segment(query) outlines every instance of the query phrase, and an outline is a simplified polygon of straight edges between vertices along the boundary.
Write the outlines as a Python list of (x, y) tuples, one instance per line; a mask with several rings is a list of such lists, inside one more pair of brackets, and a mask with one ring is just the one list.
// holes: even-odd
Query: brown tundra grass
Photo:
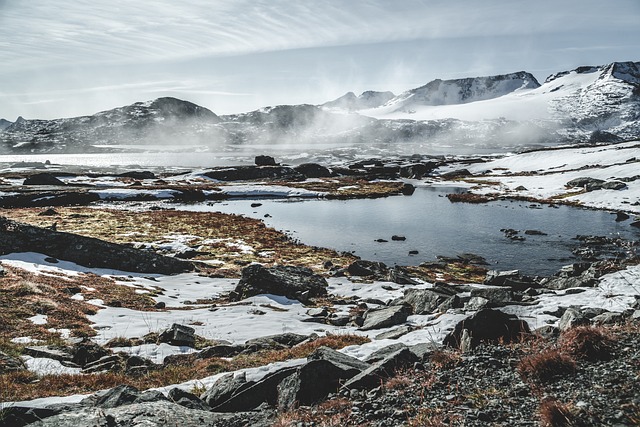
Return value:
[(606, 331), (603, 327), (583, 326), (578, 326), (568, 330), (561, 335), (559, 341), (560, 347), (562, 351), (578, 359), (584, 359), (592, 361), (603, 360), (609, 360), (612, 356), (612, 349), (613, 339), (608, 336)]
[(542, 402), (539, 408), (540, 423), (542, 427), (571, 427), (580, 425), (574, 421), (574, 416), (569, 406), (561, 403), (553, 398)]
[(518, 370), (523, 380), (531, 382), (542, 383), (547, 383), (558, 377), (575, 374), (576, 362), (570, 357), (554, 349), (548, 349), (536, 354), (522, 358), (518, 366)]

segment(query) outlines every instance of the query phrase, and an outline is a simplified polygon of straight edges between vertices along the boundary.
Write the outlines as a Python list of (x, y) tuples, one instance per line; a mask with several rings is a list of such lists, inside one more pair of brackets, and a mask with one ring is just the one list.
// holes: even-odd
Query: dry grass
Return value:
[(432, 365), (439, 369), (451, 369), (461, 362), (462, 358), (459, 352), (454, 350), (435, 350), (430, 356), (430, 361)]
[(318, 348), (324, 346), (339, 349), (349, 345), (362, 344), (369, 341), (366, 337), (347, 334), (343, 335), (332, 335), (299, 345), (290, 349), (262, 351), (247, 355), (240, 355), (232, 359), (215, 358), (203, 360), (197, 359), (193, 356), (181, 358), (179, 363), (170, 365), (158, 370), (151, 371), (144, 375), (136, 376), (121, 372), (112, 372), (82, 375), (47, 375), (39, 377), (29, 372), (17, 372), (0, 375), (0, 389), (9, 397), (4, 400), (28, 400), (43, 397), (88, 393), (117, 386), (121, 384), (127, 384), (142, 390), (155, 387), (162, 387), (212, 375), (216, 373), (261, 366), (271, 363), (297, 358), (306, 357)]
[(312, 408), (302, 408), (282, 413), (277, 416), (272, 425), (274, 427), (291, 427), (296, 426), (300, 423), (308, 423), (318, 427), (334, 427), (348, 425), (349, 419), (351, 415), (352, 402), (343, 398), (337, 398), (328, 400), (317, 405)]
[(582, 326), (578, 326), (570, 329), (562, 333), (559, 339), (559, 344), (562, 351), (578, 359), (584, 359), (592, 361), (603, 360), (609, 360), (612, 356), (612, 349), (613, 339), (607, 336), (608, 331), (604, 327)]
[(455, 415), (447, 414), (444, 409), (438, 408), (420, 408), (414, 416), (407, 420), (407, 425), (411, 427), (436, 427), (455, 426), (460, 425), (461, 417), (460, 415)]
[(542, 402), (539, 408), (540, 423), (542, 427), (570, 427), (579, 425), (574, 420), (574, 416), (569, 406), (561, 403), (554, 399), (549, 399)]
[(518, 370), (523, 380), (536, 383), (548, 383), (556, 378), (568, 375), (574, 375), (576, 368), (576, 362), (570, 357), (554, 349), (548, 349), (523, 358), (518, 365)]
[[(225, 214), (214, 212), (189, 212), (168, 210), (135, 212), (109, 209), (69, 208), (55, 208), (59, 215), (52, 217), (38, 215), (45, 209), (39, 208), (9, 209), (2, 213), (11, 219), (37, 226), (48, 226), (57, 221), (57, 230), (97, 238), (114, 243), (125, 244), (136, 242), (148, 244), (168, 243), (177, 236), (182, 236), (191, 247), (197, 247), (200, 253), (193, 260), (215, 260), (223, 262), (218, 266), (212, 267), (217, 273), (228, 276), (238, 276), (241, 267), (251, 262), (258, 262), (266, 265), (281, 264), (292, 264), (310, 267), (321, 272), (325, 271), (321, 264), (330, 259), (337, 266), (345, 266), (354, 261), (354, 257), (331, 250), (304, 245), (294, 241), (283, 233), (265, 226), (262, 221), (237, 215)], [(241, 243), (250, 246), (253, 250), (244, 252), (240, 247)]]

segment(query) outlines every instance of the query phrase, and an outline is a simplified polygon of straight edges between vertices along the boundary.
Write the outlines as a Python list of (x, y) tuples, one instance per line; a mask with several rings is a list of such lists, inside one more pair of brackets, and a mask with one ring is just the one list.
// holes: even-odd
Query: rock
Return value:
[(570, 188), (576, 187), (580, 187), (584, 188), (587, 192), (597, 190), (602, 188), (602, 184), (605, 182), (604, 180), (587, 177), (582, 177), (571, 180), (564, 185)]
[(161, 401), (168, 401), (168, 399), (162, 392), (155, 390), (148, 390), (143, 392), (134, 400), (133, 404), (142, 403), (156, 402)]
[(23, 185), (44, 185), (61, 186), (65, 186), (66, 184), (51, 174), (49, 173), (38, 173), (40, 174), (35, 174), (28, 177), (24, 180)]
[(607, 313), (600, 314), (592, 318), (592, 322), (596, 325), (609, 325), (624, 324), (625, 318), (622, 313), (612, 312), (605, 312)]
[(54, 231), (47, 229), (19, 223), (0, 217), (0, 254), (5, 254), (17, 252), (39, 252), (58, 259), (70, 261), (90, 268), (104, 268), (143, 273), (173, 274), (182, 272), (193, 271), (195, 265), (191, 263), (122, 245), (74, 234)]
[(625, 221), (629, 219), (630, 217), (629, 215), (623, 212), (616, 212), (616, 217), (615, 221), (618, 222)]
[(242, 270), (242, 276), (235, 290), (241, 299), (264, 293), (287, 296), (287, 298), (296, 299), (304, 303), (310, 298), (326, 295), (328, 284), (324, 278), (314, 273), (311, 269), (304, 267), (282, 266), (277, 266), (268, 268), (258, 264), (254, 264), (246, 267)]
[(602, 189), (617, 190), (621, 190), (627, 188), (627, 186), (624, 182), (618, 181), (611, 181), (601, 184), (600, 188)]
[(205, 359), (217, 357), (231, 357), (235, 356), (239, 354), (245, 350), (245, 345), (239, 345), (217, 344), (219, 345), (210, 346), (203, 349), (198, 353), (197, 357), (201, 359)]
[(407, 306), (399, 305), (373, 310), (368, 310), (364, 316), (364, 322), (360, 330), (366, 331), (367, 330), (380, 329), (400, 324), (405, 322), (410, 312)]
[(495, 307), (503, 305), (510, 302), (514, 301), (514, 296), (513, 292), (510, 288), (502, 287), (488, 287), (484, 288), (475, 288), (471, 290), (471, 297), (479, 297), (483, 298), (487, 300), (491, 307)]
[(204, 175), (210, 178), (222, 181), (239, 181), (265, 179), (279, 179), (295, 181), (305, 180), (304, 176), (292, 168), (283, 166), (238, 166), (234, 167), (225, 167), (208, 171)]
[(455, 294), (444, 288), (432, 288), (430, 289), (406, 289), (402, 300), (407, 304), (411, 306), (413, 310), (413, 314), (421, 315), (430, 314), (437, 310), (440, 305), (453, 298), (454, 298)]
[(155, 174), (153, 172), (149, 171), (129, 171), (116, 175), (119, 177), (126, 177), (139, 180), (151, 179), (155, 179), (157, 178)]
[(329, 313), (326, 308), (322, 307), (317, 307), (319, 308), (312, 308), (308, 310), (307, 311), (307, 315), (311, 316), (312, 317), (324, 317), (328, 316)]
[[(60, 414), (62, 410), (55, 408), (48, 408), (30, 407), (7, 405), (5, 408), (3, 404), (0, 420), (0, 426), (13, 427), (20, 427), (41, 421), (54, 416)], [(67, 426), (76, 425), (74, 424), (68, 423)]]
[(375, 340), (390, 339), (397, 339), (406, 334), (416, 329), (417, 328), (407, 325), (405, 325), (379, 334), (375, 336)]
[(575, 326), (588, 325), (590, 324), (590, 320), (578, 310), (574, 308), (568, 308), (564, 313), (560, 319), (558, 326), (559, 330), (563, 332)]
[(277, 405), (278, 395), (278, 386), (282, 380), (291, 375), (298, 369), (291, 367), (281, 369), (275, 372), (270, 373), (260, 380), (246, 387), (242, 388), (225, 401), (213, 407), (211, 411), (218, 412), (230, 412), (247, 411), (255, 409), (263, 403), (273, 406)]
[(177, 387), (175, 387), (169, 391), (168, 396), (169, 400), (189, 409), (201, 410), (205, 411), (210, 409), (208, 405), (202, 400), (197, 396), (189, 392), (183, 390)]
[(400, 192), (404, 195), (407, 196), (413, 195), (415, 191), (415, 186), (411, 185), (413, 184), (405, 183), (402, 188)]
[(273, 157), (266, 155), (259, 155), (255, 157), (255, 164), (258, 166), (275, 166), (276, 164), (275, 160)]
[(560, 331), (558, 328), (551, 325), (546, 325), (539, 328), (534, 331), (534, 335), (538, 335), (548, 340), (554, 340), (559, 337), (560, 333)]
[(421, 362), (427, 361), (433, 352), (441, 348), (440, 346), (434, 342), (424, 342), (426, 343), (421, 343), (413, 345), (408, 347), (409, 350), (416, 355)]
[[(100, 393), (96, 394), (95, 399), (94, 406), (96, 406), (104, 409), (109, 408), (113, 408), (132, 403), (141, 395), (138, 389), (134, 387), (126, 385), (121, 385)], [(93, 398), (90, 397), (84, 400)]]
[(467, 311), (476, 311), (493, 306), (487, 298), (476, 296), (472, 297), (465, 303), (464, 308)]
[(322, 399), (326, 398), (328, 394), (338, 391), (341, 381), (352, 378), (357, 374), (361, 372), (361, 370), (342, 364), (337, 365), (326, 359), (312, 359), (304, 365), (300, 367), (291, 375), (282, 381), (278, 386), (278, 408), (281, 410), (289, 410), (301, 405), (310, 405), (317, 402)]
[(374, 364), (384, 359), (390, 355), (409, 347), (403, 343), (394, 343), (381, 348), (375, 351), (365, 358), (364, 361), (368, 364)]
[(497, 310), (489, 309), (483, 309), (459, 322), (455, 327), (454, 330), (445, 337), (443, 344), (450, 347), (459, 348), (462, 338), (462, 330), (467, 329), (471, 337), (471, 347), (475, 348), (482, 342), (490, 342), (494, 343), (501, 342), (509, 343), (514, 342), (520, 342), (522, 335), (530, 332), (528, 325), (525, 321), (518, 319), (517, 316), (507, 314)]
[(110, 356), (105, 356), (97, 360), (90, 363), (84, 364), (82, 372), (86, 374), (93, 373), (112, 371), (121, 371), (123, 368), (123, 363), (124, 361), (122, 357), (118, 355), (108, 355)]
[(388, 270), (386, 280), (394, 283), (404, 285), (418, 285), (419, 282), (411, 278), (406, 268), (399, 266), (395, 266)]
[(305, 176), (307, 178), (317, 178), (328, 177), (332, 176), (332, 172), (327, 168), (318, 164), (314, 163), (305, 163), (294, 167), (294, 170)]
[(526, 230), (525, 229), (524, 234), (529, 235), (534, 235), (545, 236), (548, 234), (538, 230)]
[(45, 346), (31, 346), (24, 348), (23, 353), (36, 358), (46, 358), (55, 360), (63, 362), (66, 361), (71, 362), (73, 357), (71, 353), (71, 349), (67, 347)]
[(246, 372), (235, 375), (232, 373), (227, 374), (218, 379), (200, 398), (210, 407), (216, 407), (227, 400), (234, 395), (254, 384), (254, 382), (247, 382), (246, 377)]
[(158, 337), (158, 341), (162, 343), (167, 343), (171, 345), (178, 346), (195, 347), (195, 329), (188, 326), (173, 323), (170, 328), (162, 332)]
[(301, 343), (309, 338), (308, 336), (294, 333), (284, 333), (282, 334), (278, 334), (252, 339), (245, 342), (245, 352), (253, 352), (265, 349), (278, 349), (289, 348)]
[(41, 422), (36, 422), (32, 427), (91, 427), (102, 426), (106, 427), (127, 426), (135, 427), (152, 426), (170, 426), (191, 427), (214, 426), (238, 426), (267, 427), (272, 425), (275, 414), (269, 410), (263, 410), (259, 412), (219, 414), (208, 411), (187, 408), (167, 400), (155, 401), (157, 402), (134, 403), (129, 405), (113, 408), (79, 408), (75, 411), (59, 413), (48, 418)]
[(3, 374), (11, 372), (26, 370), (26, 366), (23, 361), (19, 358), (13, 357), (6, 354), (0, 351), (0, 374)]
[(74, 345), (71, 350), (72, 362), (80, 366), (84, 366), (89, 363), (94, 362), (102, 358), (111, 354), (111, 352), (103, 347), (87, 339), (83, 339), (81, 342)]
[(39, 213), (38, 216), (58, 216), (59, 214), (56, 210), (52, 208), (49, 208)]
[(347, 390), (354, 389), (369, 389), (380, 385), (380, 382), (386, 378), (394, 375), (397, 370), (410, 366), (419, 361), (417, 356), (407, 348), (402, 348), (390, 354), (383, 359), (377, 362), (367, 369), (363, 371), (346, 382), (342, 388)]
[(328, 347), (320, 347), (307, 357), (307, 361), (316, 360), (323, 360), (328, 361), (335, 365), (344, 369), (354, 369), (361, 371), (368, 369), (370, 365), (355, 358)]
[(399, 175), (404, 178), (417, 179), (421, 179), (424, 175), (433, 170), (437, 167), (438, 163), (436, 162), (430, 162), (426, 164), (424, 163), (419, 163), (402, 166), (400, 168)]
[(520, 274), (518, 270), (503, 271), (491, 270), (487, 272), (487, 274), (483, 283), (486, 285), (499, 286), (506, 286), (511, 288), (516, 291), (523, 291), (529, 288), (535, 288), (540, 286), (533, 278)]
[(406, 241), (406, 237), (404, 236), (397, 235), (393, 235), (391, 238), (392, 241)]
[(460, 169), (441, 174), (440, 177), (443, 179), (450, 179), (463, 177), (472, 176), (473, 174), (467, 169)]
[(639, 221), (635, 221), (630, 224), (630, 226), (635, 227), (636, 227), (640, 228), (640, 219)]
[(385, 276), (388, 272), (388, 267), (384, 263), (380, 262), (375, 262), (363, 260), (357, 260), (349, 265), (347, 268), (348, 273), (353, 276), (373, 276), (380, 277)]

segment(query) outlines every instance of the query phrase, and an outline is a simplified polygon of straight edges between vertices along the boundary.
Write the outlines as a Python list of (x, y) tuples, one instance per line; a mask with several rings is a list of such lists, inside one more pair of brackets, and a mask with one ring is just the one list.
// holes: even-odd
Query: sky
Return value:
[(541, 82), (552, 73), (587, 65), (599, 65), (617, 61), (640, 61), (640, 0), (538, 0), (534, 2), (511, 0), (279, 0), (95, 0), (0, 0), (0, 117), (13, 121), (18, 117), (46, 119), (84, 115), (162, 96), (172, 96), (200, 104), (219, 114), (245, 112), (271, 105), (327, 102), (351, 90), (357, 94), (367, 90), (402, 92), (423, 85), (432, 80), (501, 74), (524, 70), (533, 73)]

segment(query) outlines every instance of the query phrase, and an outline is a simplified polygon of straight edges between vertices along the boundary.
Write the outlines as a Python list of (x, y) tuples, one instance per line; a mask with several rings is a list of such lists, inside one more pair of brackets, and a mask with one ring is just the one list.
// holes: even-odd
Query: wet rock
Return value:
[(254, 264), (246, 267), (242, 270), (242, 276), (235, 290), (236, 293), (242, 298), (246, 298), (263, 293), (266, 293), (285, 296), (291, 299), (296, 299), (304, 303), (310, 298), (326, 295), (328, 284), (323, 277), (314, 273), (311, 269), (304, 267), (282, 266), (277, 266), (268, 268), (258, 264)]
[(629, 219), (630, 217), (629, 215), (623, 212), (616, 212), (616, 217), (615, 221), (618, 222), (625, 221)]
[(413, 184), (405, 183), (402, 188), (400, 192), (404, 195), (407, 196), (413, 195), (415, 191), (415, 186), (411, 185)]
[(155, 174), (153, 172), (149, 171), (129, 171), (116, 175), (119, 177), (126, 177), (138, 180), (152, 179), (156, 179), (157, 178)]
[(499, 286), (504, 286), (512, 288), (515, 291), (525, 291), (526, 289), (539, 287), (539, 283), (534, 278), (520, 274), (518, 270), (503, 271), (491, 270), (487, 272), (487, 274), (483, 283), (486, 285)]
[(304, 176), (292, 168), (284, 166), (239, 166), (230, 168), (221, 168), (208, 171), (203, 174), (210, 178), (222, 181), (239, 181), (265, 179), (279, 179), (295, 181), (305, 180)]
[(406, 237), (404, 236), (397, 235), (393, 235), (391, 238), (392, 241), (406, 241)]
[(454, 330), (445, 337), (443, 344), (450, 347), (458, 348), (462, 340), (462, 330), (467, 329), (470, 335), (472, 348), (476, 347), (482, 342), (503, 342), (507, 343), (514, 342), (519, 342), (523, 334), (530, 332), (528, 325), (525, 321), (518, 319), (517, 316), (507, 314), (497, 310), (489, 309), (483, 309), (460, 322), (455, 326)]
[(405, 322), (411, 310), (406, 306), (402, 305), (398, 305), (375, 310), (368, 310), (364, 316), (364, 323), (360, 329), (364, 331), (376, 329), (380, 329), (400, 324)]
[(534, 235), (545, 236), (548, 234), (538, 230), (525, 230), (524, 234), (525, 233), (527, 235)]
[(28, 177), (24, 180), (23, 185), (44, 185), (61, 186), (65, 186), (66, 184), (51, 174), (49, 173), (38, 173), (40, 174), (35, 174)]
[(178, 346), (195, 347), (195, 343), (196, 339), (195, 334), (195, 329), (188, 326), (173, 323), (170, 328), (162, 332), (158, 338), (158, 342), (167, 343), (171, 345)]

